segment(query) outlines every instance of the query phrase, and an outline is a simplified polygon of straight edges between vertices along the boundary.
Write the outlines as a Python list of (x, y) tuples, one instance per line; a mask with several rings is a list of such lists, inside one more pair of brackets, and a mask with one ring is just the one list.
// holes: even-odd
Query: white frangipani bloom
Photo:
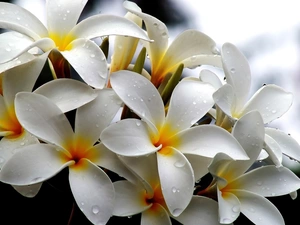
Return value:
[(128, 1), (124, 1), (123, 6), (130, 12), (137, 15), (144, 21), (149, 38), (155, 42), (145, 43), (151, 64), (151, 82), (157, 87), (159, 86), (166, 75), (170, 73), (174, 73), (180, 64), (184, 64), (185, 67), (192, 68), (205, 64), (217, 66), (221, 67), (221, 62), (215, 42), (208, 36), (196, 30), (187, 30), (182, 33), (171, 43), (169, 43), (169, 36), (167, 27), (163, 22), (150, 15), (137, 10), (137, 7), (135, 3)]
[(257, 158), (261, 150), (264, 140), (264, 130), (263, 121), (260, 115), (257, 111), (252, 111), (243, 116), (240, 120), (237, 121), (233, 129), (232, 133), (241, 144), (251, 159), (247, 161), (234, 161), (229, 156), (222, 153), (216, 155), (213, 161), (209, 167), (209, 171), (213, 175), (214, 179), (212, 183), (203, 193), (211, 193), (211, 190), (216, 190), (219, 207), (219, 214), (220, 222), (224, 224), (229, 224), (235, 221), (241, 212), (254, 223), (259, 225), (272, 224), (284, 224), (284, 221), (279, 211), (266, 197), (278, 196), (288, 194), (300, 188), (300, 179), (291, 171), (284, 167), (277, 167), (273, 165), (269, 166), (264, 166), (248, 171), (247, 171)]
[[(210, 162), (211, 158), (215, 156), (218, 152), (224, 152), (234, 158), (244, 160), (249, 159), (237, 141), (226, 131), (216, 126), (204, 125), (191, 128), (191, 126), (204, 116), (213, 105), (212, 94), (214, 90), (209, 84), (198, 81), (187, 80), (179, 82), (173, 91), (166, 116), (163, 102), (155, 86), (147, 79), (139, 74), (129, 71), (119, 71), (111, 75), (111, 84), (116, 93), (132, 111), (142, 119), (124, 119), (107, 127), (101, 134), (100, 139), (107, 148), (120, 155), (134, 157), (143, 156), (155, 153), (157, 158), (158, 171), (163, 195), (169, 210), (174, 216), (178, 216), (187, 206), (192, 196), (195, 179), (193, 170), (190, 163), (185, 155), (189, 155), (195, 158), (199, 157), (204, 163), (199, 166), (202, 170), (198, 170), (196, 176), (203, 176), (208, 172), (206, 167)], [(173, 188), (180, 190), (174, 199)]]
[[(0, 2), (0, 27), (18, 32), (21, 35), (17, 36), (15, 32), (11, 32), (0, 35), (1, 48), (0, 57), (1, 62), (8, 61), (33, 48), (37, 47), (44, 52), (51, 51), (50, 58), (54, 67), (62, 67), (60, 70), (64, 69), (61, 57), (58, 57), (58, 52), (68, 61), (86, 83), (96, 88), (102, 88), (106, 85), (108, 72), (107, 62), (104, 54), (100, 48), (90, 39), (111, 35), (117, 35), (130, 36), (147, 40), (149, 39), (143, 30), (134, 23), (122, 17), (111, 15), (98, 15), (92, 16), (76, 24), (87, 0), (50, 0), (46, 1), (47, 17), (47, 28), (43, 25), (41, 21), (28, 11), (21, 7), (13, 4)], [(5, 42), (7, 46), (3, 46)]]
[(251, 84), (251, 73), (249, 65), (244, 55), (233, 45), (229, 43), (225, 43), (222, 47), (221, 53), (224, 71), (226, 79), (226, 83), (217, 90), (213, 95), (214, 100), (218, 108), (220, 108), (220, 112), (217, 111), (217, 119), (216, 123), (218, 124), (224, 123), (224, 116), (220, 115), (218, 119), (218, 114), (225, 113), (228, 118), (228, 123), (231, 120), (237, 120), (247, 113), (253, 110), (258, 110), (262, 116), (264, 123), (266, 124), (282, 116), (289, 109), (292, 104), (293, 96), (291, 92), (287, 92), (280, 87), (272, 84), (270, 85), (265, 85), (261, 88), (248, 100)]
[[(163, 196), (157, 166), (157, 160), (154, 154), (147, 156), (142, 156), (137, 159), (134, 157), (119, 157), (138, 178), (138, 182), (134, 183), (127, 181), (118, 181), (113, 183), (116, 191), (116, 202), (113, 214), (117, 216), (130, 216), (141, 213), (141, 224), (151, 224), (172, 225), (170, 218), (171, 217), (186, 225), (202, 224), (209, 225), (215, 225), (219, 224), (218, 219), (217, 208), (218, 206), (216, 201), (202, 196), (193, 196), (188, 206), (178, 217), (174, 217), (169, 211)], [(172, 190), (174, 198), (178, 196), (175, 194), (181, 191), (174, 187)]]
[(99, 166), (109, 169), (131, 180), (132, 175), (120, 161), (116, 155), (108, 150), (103, 144), (97, 144), (101, 131), (110, 123), (120, 106), (121, 102), (112, 89), (101, 89), (94, 100), (77, 109), (76, 115), (74, 132), (64, 113), (49, 99), (39, 94), (22, 92), (17, 94), (16, 99), (16, 113), (20, 123), (25, 129), (47, 144), (35, 144), (21, 148), (12, 158), (5, 163), (0, 173), (0, 180), (5, 183), (20, 186), (39, 183), (49, 179), (54, 176), (67, 166), (69, 169), (69, 179), (70, 185), (75, 201), (89, 220), (96, 224), (105, 224), (112, 215), (114, 200), (114, 189), (111, 181), (107, 175)]

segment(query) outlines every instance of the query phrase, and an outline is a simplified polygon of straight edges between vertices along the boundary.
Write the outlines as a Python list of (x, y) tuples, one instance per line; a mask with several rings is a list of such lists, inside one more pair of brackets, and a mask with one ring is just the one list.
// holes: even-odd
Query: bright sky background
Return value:
[[(184, 30), (188, 28), (198, 29), (214, 39), (220, 48), (224, 42), (230, 42), (234, 44), (245, 54), (248, 59), (252, 73), (252, 82), (253, 80), (252, 94), (265, 83), (273, 83), (278, 85), (286, 90), (294, 93), (294, 103), (290, 110), (282, 117), (270, 124), (270, 126), (279, 128), (287, 133), (289, 133), (300, 143), (300, 81), (300, 24), (299, 1), (295, 0), (254, 0), (250, 1), (232, 0), (170, 0), (182, 10), (186, 11), (190, 21), (186, 27), (179, 26), (175, 29), (169, 30), (171, 37), (177, 35)], [(123, 0), (108, 0), (103, 3), (109, 3), (109, 5), (102, 4), (98, 6), (93, 14), (100, 13), (110, 13), (123, 16), (125, 12), (122, 7)], [(33, 0), (29, 1), (19, 0), (16, 3), (28, 9), (45, 22), (45, 17), (43, 9), (45, 0)], [(198, 74), (197, 70), (191, 72)]]

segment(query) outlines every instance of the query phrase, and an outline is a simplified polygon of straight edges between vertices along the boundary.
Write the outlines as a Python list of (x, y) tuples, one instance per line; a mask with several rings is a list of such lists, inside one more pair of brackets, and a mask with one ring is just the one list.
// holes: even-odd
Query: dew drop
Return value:
[(136, 125), (139, 126), (141, 125), (141, 123), (138, 119), (138, 121), (136, 121)]
[(235, 68), (231, 68), (230, 71), (231, 73), (235, 73)]
[(261, 186), (263, 182), (262, 181), (258, 181), (257, 184), (259, 186)]
[(272, 112), (274, 115), (277, 111), (276, 110), (272, 110)]
[(175, 162), (174, 165), (175, 167), (180, 168), (185, 166), (186, 162), (187, 161), (181, 160), (179, 160)]
[(90, 57), (93, 58), (95, 57), (95, 54), (91, 54)]
[(172, 187), (172, 192), (175, 193), (177, 192), (177, 189), (174, 187)]
[(94, 205), (92, 208), (93, 215), (94, 214), (98, 214), (100, 210), (99, 207), (100, 206)]
[(173, 210), (172, 214), (175, 216), (181, 215), (179, 214), (183, 211), (181, 210), (183, 209), (177, 208)]
[(232, 209), (232, 211), (236, 213), (239, 212), (240, 208), (239, 206), (234, 206)]
[(227, 224), (233, 222), (228, 218), (222, 218), (221, 221), (221, 223)]

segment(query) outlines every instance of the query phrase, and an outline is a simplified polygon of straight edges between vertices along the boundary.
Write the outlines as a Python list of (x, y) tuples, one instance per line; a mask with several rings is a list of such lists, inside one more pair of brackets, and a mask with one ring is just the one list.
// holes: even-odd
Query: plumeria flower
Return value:
[(209, 171), (213, 176), (213, 181), (210, 186), (198, 194), (207, 194), (211, 196), (216, 191), (219, 207), (219, 214), (220, 222), (224, 224), (229, 224), (235, 221), (241, 212), (255, 224), (284, 224), (284, 221), (279, 211), (266, 197), (281, 196), (300, 189), (300, 179), (291, 171), (287, 168), (283, 167), (279, 168), (273, 165), (259, 167), (253, 170), (249, 169), (258, 157), (264, 142), (264, 129), (263, 120), (260, 114), (255, 110), (244, 115), (235, 125), (232, 132), (234, 136), (241, 144), (251, 159), (247, 161), (232, 160), (229, 156), (222, 153), (217, 154), (209, 167)]
[[(216, 112), (211, 111), (216, 119), (216, 124), (230, 131), (234, 123), (244, 115), (253, 110), (258, 110), (263, 117), (264, 125), (282, 116), (289, 109), (292, 104), (293, 96), (290, 92), (287, 92), (280, 87), (275, 85), (266, 85), (261, 88), (248, 100), (251, 84), (251, 74), (249, 65), (244, 55), (233, 45), (229, 43), (224, 43), (221, 53), (223, 62), (223, 68), (226, 79), (226, 84), (222, 84), (215, 75), (206, 71), (200, 74), (200, 80), (210, 82), (217, 90), (213, 95), (216, 105)], [(266, 128), (265, 143), (263, 147), (267, 152), (262, 151), (258, 159), (262, 160), (269, 156), (275, 165), (281, 166), (282, 160), (282, 154), (291, 155), (292, 158), (299, 159), (299, 150), (300, 148), (291, 137), (284, 136), (282, 131)], [(283, 146), (290, 146), (288, 148)]]
[[(127, 69), (131, 62), (135, 53), (139, 40), (138, 38), (132, 37), (116, 36), (114, 40), (114, 43), (113, 54), (111, 58), (110, 69), (110, 73), (120, 70), (124, 70)], [(130, 12), (126, 12), (125, 18), (132, 21), (138, 25), (140, 28), (142, 25), (142, 19), (134, 14)], [(136, 8), (135, 10), (141, 12), (141, 8), (136, 5), (132, 6)]]
[(151, 82), (157, 87), (161, 84), (164, 78), (169, 74), (173, 74), (181, 63), (186, 67), (191, 68), (204, 64), (217, 66), (221, 66), (221, 62), (215, 42), (208, 36), (196, 30), (189, 30), (185, 31), (175, 38), (173, 42), (169, 44), (169, 39), (168, 30), (165, 24), (156, 18), (148, 14), (136, 10), (136, 6), (135, 3), (128, 1), (124, 1), (123, 4), (126, 9), (143, 19), (149, 38), (155, 42), (145, 43), (151, 63)]
[[(23, 8), (13, 4), (0, 2), (0, 27), (18, 32), (22, 35), (16, 37), (15, 33), (10, 32), (1, 39), (8, 45), (2, 49), (0, 54), (2, 62), (10, 60), (35, 47), (37, 47), (44, 52), (51, 51), (49, 57), (56, 72), (65, 70), (65, 60), (67, 60), (85, 82), (91, 86), (97, 88), (103, 88), (107, 81), (107, 75), (108, 71), (107, 62), (104, 54), (97, 44), (90, 39), (110, 35), (116, 35), (131, 36), (146, 40), (150, 40), (141, 28), (131, 21), (121, 17), (112, 15), (98, 15), (92, 16), (76, 24), (87, 0), (65, 0), (63, 1), (57, 0), (46, 1), (47, 15), (47, 28), (31, 13)], [(23, 48), (20, 52), (21, 43)]]
[[(170, 218), (171, 217), (186, 225), (202, 224), (209, 225), (214, 225), (219, 224), (217, 212), (217, 202), (209, 198), (201, 196), (193, 196), (188, 206), (178, 217), (174, 217), (169, 211), (163, 196), (157, 168), (157, 161), (155, 155), (151, 154), (152, 155), (139, 157), (138, 161), (135, 157), (120, 157), (120, 158), (138, 178), (138, 182), (134, 183), (124, 180), (118, 181), (113, 183), (116, 191), (116, 202), (113, 214), (116, 216), (132, 216), (141, 212), (141, 224), (153, 224), (172, 225)], [(176, 199), (176, 193), (180, 191), (173, 187), (173, 195)]]
[[(166, 116), (163, 102), (155, 86), (146, 78), (136, 73), (129, 71), (119, 71), (111, 75), (111, 84), (113, 89), (123, 101), (140, 119), (128, 118), (112, 124), (102, 131), (100, 138), (104, 145), (111, 150), (121, 156), (137, 157), (151, 154), (155, 154), (157, 159), (158, 170), (162, 192), (168, 208), (172, 215), (177, 216), (184, 210), (192, 198), (194, 183), (194, 173), (189, 161), (185, 155), (189, 155), (193, 158), (201, 158), (203, 164), (197, 165), (198, 171), (197, 176), (205, 175), (208, 172), (206, 167), (210, 162), (211, 158), (218, 152), (224, 152), (236, 159), (244, 160), (248, 158), (242, 148), (234, 138), (226, 131), (216, 126), (200, 126), (189, 128), (207, 113), (206, 112), (213, 106), (212, 94), (214, 90), (210, 84), (188, 80), (180, 82), (175, 88), (170, 101), (168, 112)], [(179, 190), (174, 198), (173, 188)]]
[(226, 79), (226, 84), (222, 85), (213, 95), (217, 108), (216, 124), (224, 126), (226, 128), (232, 126), (232, 122), (237, 120), (247, 113), (253, 110), (258, 110), (262, 116), (265, 125), (266, 124), (282, 116), (289, 109), (292, 104), (293, 96), (290, 92), (287, 92), (280, 87), (272, 84), (270, 85), (265, 85), (261, 88), (248, 100), (251, 84), (251, 74), (249, 65), (244, 55), (233, 45), (229, 43), (225, 43), (222, 47), (221, 56), (222, 56), (223, 68)]
[(101, 131), (109, 124), (119, 108), (121, 103), (120, 99), (116, 96), (112, 89), (101, 89), (94, 100), (77, 109), (76, 113), (75, 126), (74, 131), (66, 116), (51, 100), (41, 94), (21, 92), (16, 95), (16, 114), (22, 126), (29, 132), (45, 143), (33, 144), (22, 148), (11, 158), (5, 163), (0, 173), (0, 181), (13, 185), (22, 186), (44, 182), (54, 176), (62, 170), (67, 167), (69, 168), (69, 180), (72, 193), (78, 206), (92, 223), (97, 224), (105, 224), (112, 215), (114, 200), (114, 189), (111, 181), (107, 174), (98, 166), (106, 168), (130, 180), (131, 175), (115, 154), (109, 151), (105, 146), (98, 142)]

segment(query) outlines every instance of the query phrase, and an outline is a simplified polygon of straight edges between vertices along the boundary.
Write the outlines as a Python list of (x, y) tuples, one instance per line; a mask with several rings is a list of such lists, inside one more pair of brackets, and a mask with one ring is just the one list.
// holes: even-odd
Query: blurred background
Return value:
[[(256, 0), (248, 1), (229, 0), (225, 1), (219, 0), (212, 0), (208, 1), (202, 0), (131, 0), (138, 4), (144, 12), (156, 17), (168, 25), (170, 41), (183, 31), (187, 29), (196, 29), (210, 36), (217, 44), (220, 49), (224, 42), (230, 42), (236, 45), (247, 57), (252, 73), (252, 85), (251, 96), (264, 84), (276, 84), (294, 94), (294, 102), (288, 113), (272, 123), (267, 126), (278, 128), (292, 135), (300, 144), (300, 121), (298, 113), (300, 108), (300, 30), (300, 14), (297, 0), (260, 1)], [(69, 214), (72, 203), (70, 203), (71, 195), (66, 195), (64, 191), (53, 192), (50, 184), (44, 186), (36, 199), (23, 199), (23, 197), (12, 194), (11, 199), (1, 206), (1, 211), (24, 212), (23, 218), (24, 223), (35, 224), (55, 224), (67, 224)], [(86, 6), (80, 20), (95, 14), (113, 14), (123, 16), (126, 12), (122, 6), (123, 0), (90, 0)], [(300, 207), (300, 200), (293, 200), (288, 196), (269, 198), (277, 207), (283, 215), (287, 224), (296, 224), (292, 221), (298, 217), (292, 214), (292, 209)], [(45, 8), (45, 0), (15, 0), (10, 2), (20, 5), (30, 11), (46, 25)], [(286, 159), (284, 164), (292, 169), (299, 177), (300, 167), (298, 163)], [(71, 224), (90, 224), (77, 213)], [(198, 76), (200, 68), (184, 71), (192, 76)], [(253, 224), (241, 216), (234, 224)], [(121, 222), (133, 223), (135, 218), (126, 218)], [(4, 224), (12, 224), (18, 219), (12, 217), (12, 221)], [(111, 224), (122, 224), (112, 219)], [(1, 194), (3, 199), (7, 192), (3, 190)], [(4, 187), (0, 187), (9, 191), (12, 187)], [(59, 217), (65, 217), (62, 221)], [(62, 202), (66, 202), (65, 206)]]

